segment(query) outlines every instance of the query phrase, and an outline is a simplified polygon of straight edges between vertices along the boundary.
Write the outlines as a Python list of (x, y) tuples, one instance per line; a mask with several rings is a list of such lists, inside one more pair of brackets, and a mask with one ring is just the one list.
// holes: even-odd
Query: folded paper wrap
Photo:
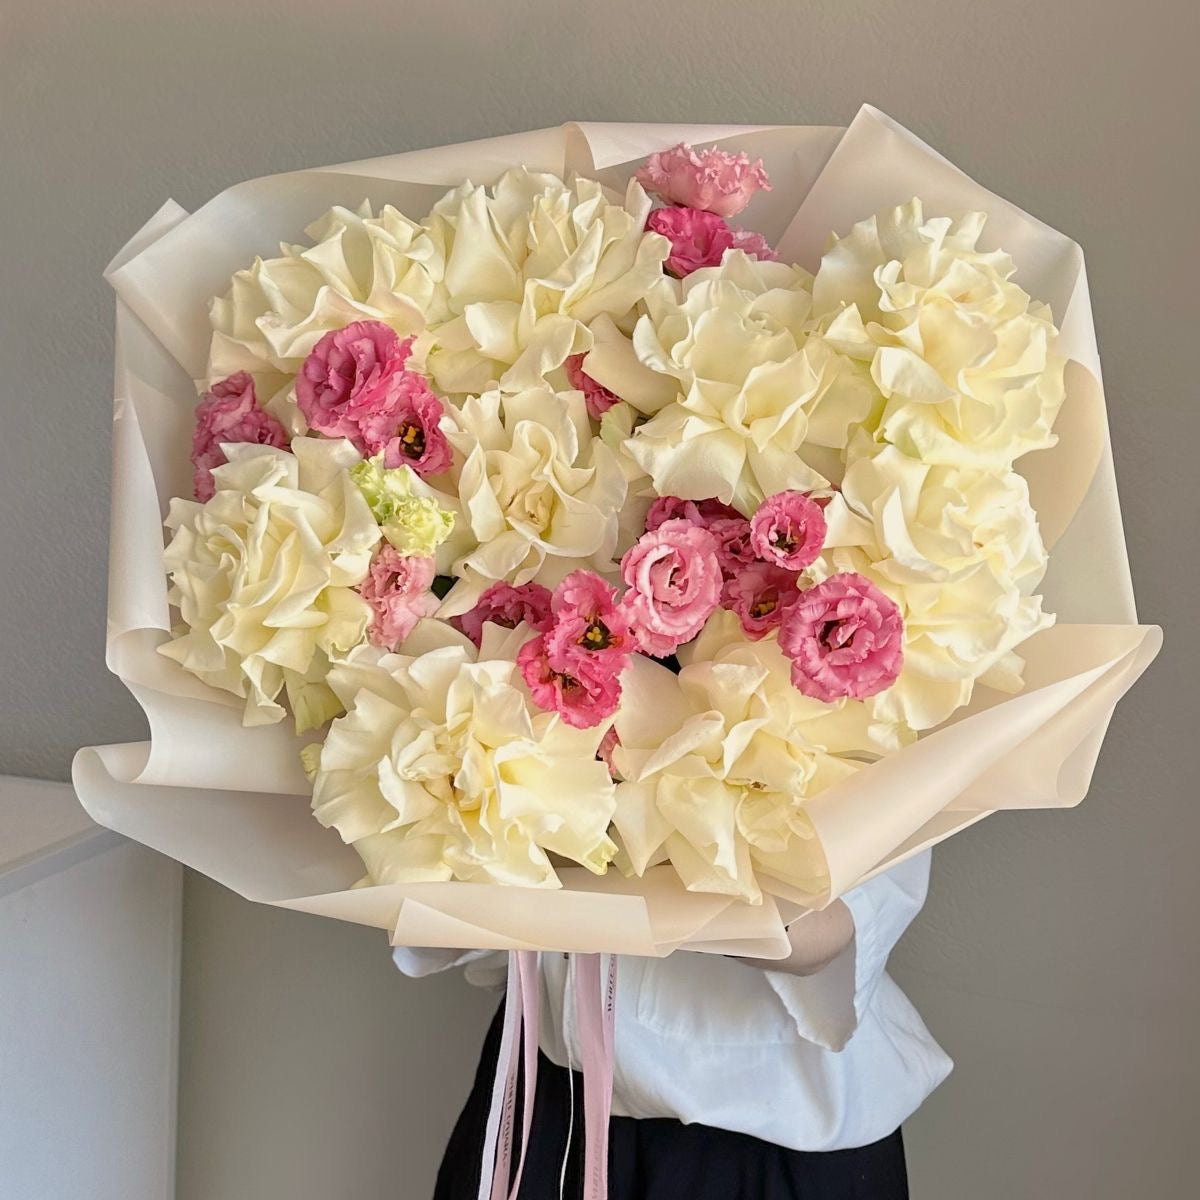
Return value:
[[(1082, 252), (1075, 243), (990, 193), (878, 111), (865, 106), (848, 128), (581, 124), (259, 179), (232, 187), (191, 215), (169, 201), (126, 246), (106, 272), (118, 296), (107, 661), (147, 713), (149, 742), (81, 749), (72, 768), (76, 790), (94, 820), (190, 865), (253, 900), (388, 929), (394, 945), (665, 955), (678, 948), (770, 958), (787, 954), (786, 924), (864, 879), (1000, 809), (1072, 806), (1085, 796), (1113, 707), (1158, 652), (1161, 631), (1137, 624), (1109, 441), (1101, 376)], [(243, 728), (240, 701), (203, 685), (157, 651), (170, 632), (161, 522), (171, 495), (189, 495), (191, 421), (210, 336), (206, 304), (248, 260), (302, 238), (303, 228), (332, 205), (392, 204), (404, 211), (425, 211), (444, 190), (467, 180), (487, 184), (516, 163), (561, 174), (580, 171), (620, 188), (646, 155), (680, 141), (727, 144), (764, 160), (774, 189), (756, 197), (743, 219), (778, 245), (781, 258), (814, 270), (830, 235), (883, 208), (920, 196), (931, 213), (987, 212), (984, 247), (1003, 246), (1018, 265), (1017, 283), (1052, 307), (1069, 364), (1057, 446), (1019, 459), (1052, 558), (1041, 591), (1059, 623), (1023, 644), (1027, 687), (1014, 698), (981, 688), (949, 724), (807, 801), (828, 869), (829, 887), (815, 894), (766, 880), (762, 905), (686, 891), (671, 867), (655, 867), (639, 880), (561, 868), (562, 890), (510, 888), (460, 882), (355, 887), (363, 871), (356, 854), (312, 817), (296, 739), (287, 724)]]

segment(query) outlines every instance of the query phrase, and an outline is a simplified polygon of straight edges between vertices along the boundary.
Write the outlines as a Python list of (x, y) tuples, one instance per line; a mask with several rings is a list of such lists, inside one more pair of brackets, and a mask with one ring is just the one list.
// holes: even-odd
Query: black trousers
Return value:
[[(609, 1200), (909, 1200), (901, 1131), (867, 1147), (819, 1153), (795, 1152), (746, 1135), (668, 1119), (612, 1118), (610, 1132)], [(571, 1200), (580, 1195), (582, 1155), (582, 1079), (540, 1056), (531, 1139), (518, 1200), (558, 1200), (560, 1175), (568, 1147), (568, 1129), (572, 1131), (564, 1197)], [(471, 1094), (451, 1136), (438, 1176), (434, 1200), (475, 1200), (479, 1184), (481, 1156), (500, 1040), (501, 1012), (490, 1028)], [(575, 1090), (573, 1128), (569, 1118), (572, 1086)]]

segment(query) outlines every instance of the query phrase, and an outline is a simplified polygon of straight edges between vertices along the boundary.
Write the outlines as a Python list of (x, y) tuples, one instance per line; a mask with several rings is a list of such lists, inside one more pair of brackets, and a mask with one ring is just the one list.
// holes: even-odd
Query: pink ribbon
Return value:
[(608, 1200), (608, 1147), (614, 1067), (614, 1028), (616, 977), (616, 956), (609, 954), (607, 974), (601, 991), (601, 955), (581, 955), (576, 958), (575, 1012), (581, 1052), (584, 1096), (585, 1142), (583, 1200)]
[[(510, 952), (504, 1021), (483, 1151), (478, 1200), (517, 1200), (529, 1144), (536, 1088), (539, 1021), (538, 955), (533, 951)], [(585, 1134), (583, 1200), (607, 1200), (608, 1137), (613, 1084), (616, 956), (608, 956), (608, 971), (601, 990), (601, 955), (573, 955), (575, 1015), (580, 1044), (584, 1094)], [(518, 1080), (523, 1078), (521, 1151), (514, 1174), (512, 1164)]]
[[(478, 1200), (516, 1200), (524, 1168), (530, 1137), (536, 1086), (539, 1028), (538, 956), (535, 951), (510, 952), (504, 1021), (483, 1152)], [(514, 1133), (516, 1098), (519, 1075), (518, 1043), (522, 1043), (524, 1074), (521, 1151), (509, 1191)]]

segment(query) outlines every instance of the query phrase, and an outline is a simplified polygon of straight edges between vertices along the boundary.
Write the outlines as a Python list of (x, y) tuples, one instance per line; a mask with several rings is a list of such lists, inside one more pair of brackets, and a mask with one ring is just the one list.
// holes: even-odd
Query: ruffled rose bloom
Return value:
[(230, 462), (214, 472), (214, 496), (205, 504), (174, 498), (165, 523), (172, 536), (163, 556), (171, 582), (169, 602), (179, 610), (180, 624), (159, 651), (208, 684), (244, 699), (244, 725), (272, 724), (283, 719), (287, 710), (278, 701), (285, 687), (299, 731), (329, 719), (331, 694), (322, 682), (330, 664), (364, 641), (372, 610), (356, 590), (366, 576), (381, 533), (369, 506), (346, 474), (358, 456), (346, 442), (298, 436), (289, 452), (271, 446), (230, 445)]
[(435, 561), (433, 557), (403, 556), (390, 544), (384, 544), (372, 560), (368, 573), (358, 590), (371, 608), (373, 616), (367, 635), (372, 644), (390, 650), (395, 650), (411, 632), (421, 618), (432, 616), (438, 605), (437, 596), (430, 590), (436, 573)]
[(669, 149), (652, 154), (634, 176), (644, 188), (669, 203), (701, 209), (727, 217), (742, 211), (757, 190), (772, 190), (761, 159), (751, 162), (745, 151), (733, 154), (714, 148), (697, 151), (684, 142)]
[(451, 622), (477, 646), (481, 645), (484, 623), (491, 623), (507, 628), (514, 628), (523, 622), (538, 632), (548, 631), (551, 621), (551, 592), (540, 584), (532, 582), (517, 586), (502, 581), (494, 584), (484, 591), (473, 609), (459, 617), (453, 618)]
[(362, 452), (364, 448), (362, 434), (363, 421), (387, 410), (395, 378), (404, 368), (411, 342), (401, 340), (393, 329), (377, 321), (357, 321), (322, 336), (304, 362), (295, 383), (297, 403), (311, 429), (330, 437), (348, 439)]
[(631, 342), (641, 363), (678, 383), (674, 401), (646, 407), (648, 395), (631, 379), (624, 385), (623, 400), (650, 417), (627, 438), (626, 452), (650, 478), (658, 495), (716, 497), (749, 516), (765, 497), (788, 487), (811, 492), (829, 485), (814, 463), (831, 461), (816, 448), (844, 450), (852, 427), (870, 416), (875, 399), (832, 392), (843, 365), (839, 356), (811, 333), (807, 275), (798, 269), (730, 252), (718, 268), (702, 270), (646, 296), (646, 313), (636, 324)]
[(723, 582), (715, 537), (703, 528), (684, 520), (670, 520), (642, 536), (621, 560), (622, 576), (629, 590), (623, 600), (633, 633), (643, 652), (656, 657), (666, 656), (697, 635), (720, 600)]
[(436, 244), (436, 232), (385, 205), (376, 217), (366, 203), (357, 211), (335, 207), (306, 229), (304, 242), (283, 244), (279, 257), (256, 259), (250, 268), (235, 273), (228, 293), (211, 301), (210, 314), (213, 332), (206, 375), (210, 381), (244, 369), (255, 375), (260, 402), (278, 417), (293, 437), (306, 432), (303, 418), (290, 393), (307, 356), (321, 337), (358, 320), (381, 320), (403, 336), (419, 330), (441, 315), (434, 292), (444, 266), (443, 248)]
[(772, 563), (755, 562), (740, 571), (725, 584), (722, 604), (737, 615), (747, 636), (753, 640), (759, 640), (780, 624), (788, 607), (798, 599), (801, 593), (797, 589), (798, 573)]
[(1015, 266), (1008, 254), (978, 247), (987, 216), (971, 211), (952, 221), (938, 216), (927, 218), (917, 199), (862, 221), (827, 251), (813, 283), (814, 311), (840, 352), (869, 367), (871, 379), (886, 402), (879, 425), (880, 438), (925, 464), (1007, 469), (1020, 455), (1055, 444), (1053, 425), (1065, 398), (1065, 361), (1048, 306), (1034, 301), (1014, 280)]
[(561, 886), (551, 856), (561, 857), (602, 875), (617, 849), (608, 835), (614, 804), (614, 783), (596, 754), (604, 729), (580, 730), (532, 708), (514, 664), (520, 634), (489, 628), (479, 655), (443, 622), (436, 620), (420, 631), (422, 653), (414, 656), (365, 653), (333, 667), (329, 679), (347, 713), (332, 724), (315, 765), (312, 812), (323, 825), (334, 828), (361, 855), (372, 884), (460, 879), (494, 884), (545, 887)]
[(905, 627), (904, 675), (873, 707), (880, 719), (917, 731), (937, 727), (970, 700), (976, 680), (1009, 692), (1020, 690), (1022, 663), (1016, 649), (1030, 636), (1054, 622), (1037, 592), (1048, 561), (1026, 482), (1018, 473), (939, 466), (914, 460), (893, 446), (883, 446), (872, 456), (851, 461), (838, 492), (825, 510), (828, 533), (819, 565), (822, 573), (856, 571), (879, 583), (902, 605)]
[(903, 622), (897, 604), (863, 576), (853, 573), (843, 573), (831, 576), (814, 587), (803, 591), (785, 612), (779, 635), (779, 646), (792, 661), (791, 676), (793, 685), (802, 693), (827, 704), (844, 697), (863, 700), (889, 688), (899, 676), (903, 662)]
[(635, 874), (667, 855), (689, 890), (738, 895), (753, 903), (761, 899), (758, 872), (809, 889), (829, 872), (805, 802), (865, 767), (856, 757), (875, 757), (879, 751), (866, 737), (870, 714), (866, 705), (828, 706), (801, 695), (789, 682), (790, 665), (773, 639), (748, 641), (731, 613), (717, 612), (694, 643), (681, 650), (679, 675), (642, 656), (633, 657), (625, 679), (625, 694), (614, 722), (620, 740), (611, 755), (620, 779), (614, 827)]
[(518, 585), (540, 577), (545, 569), (556, 579), (578, 567), (610, 568), (617, 540), (619, 517), (626, 499), (627, 481), (616, 453), (592, 432), (582, 395), (573, 389), (557, 393), (544, 386), (508, 396), (493, 390), (469, 398), (453, 411), (449, 438), (463, 461), (456, 483), (463, 515), (463, 533), (469, 534), (475, 548), (454, 562), (452, 573), (460, 578), (450, 612), (467, 610), (491, 581), (506, 580)]
[(194, 493), (197, 500), (204, 502), (212, 498), (215, 491), (211, 473), (213, 469), (226, 463), (227, 458), (221, 444), (246, 443), (286, 448), (289, 441), (286, 432), (277, 419), (258, 405), (253, 378), (246, 372), (240, 371), (216, 383), (204, 395), (197, 407), (191, 459), (194, 469)]
[(668, 243), (645, 230), (652, 201), (633, 179), (618, 204), (598, 181), (577, 177), (567, 184), (549, 174), (516, 167), (501, 176), (491, 188), (463, 186), (446, 195), (434, 208), (426, 223), (439, 230), (446, 271), (440, 291), (450, 319), (428, 322), (432, 341), (425, 361), (438, 393), (457, 397), (481, 393), (494, 384), (507, 393), (542, 387), (547, 375), (593, 344), (592, 326), (603, 316), (623, 325), (648, 290), (660, 282)]
[(706, 527), (716, 520), (724, 518), (740, 518), (738, 511), (714, 498), (694, 501), (674, 496), (662, 496), (655, 499), (648, 510), (645, 523), (645, 531), (652, 531), (668, 520), (682, 519)]
[(619, 703), (621, 691), (619, 676), (601, 655), (593, 654), (577, 646), (551, 646), (549, 634), (539, 634), (522, 646), (517, 656), (517, 663), (535, 704), (542, 709), (558, 713), (567, 725), (581, 729), (592, 728), (615, 713)]
[(596, 420), (620, 401), (620, 397), (603, 386), (584, 371), (582, 366), (586, 354), (576, 354), (568, 357), (564, 364), (567, 377), (571, 387), (583, 393), (589, 416)]
[(823, 508), (807, 495), (796, 491), (783, 491), (767, 497), (751, 520), (751, 545), (758, 558), (796, 572), (803, 570), (813, 563), (821, 552), (827, 531)]

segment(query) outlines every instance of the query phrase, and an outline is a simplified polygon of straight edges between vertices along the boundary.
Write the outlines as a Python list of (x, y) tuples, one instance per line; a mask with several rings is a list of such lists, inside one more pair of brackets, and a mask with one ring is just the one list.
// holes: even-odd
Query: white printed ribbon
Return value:
[[(482, 1159), (478, 1200), (517, 1200), (528, 1149), (536, 1090), (539, 1022), (539, 968), (537, 952), (510, 951), (505, 1012)], [(574, 999), (583, 1077), (585, 1128), (583, 1200), (607, 1200), (608, 1138), (613, 1083), (616, 956), (605, 956), (608, 960), (602, 991), (601, 955), (577, 955), (572, 963), (575, 973)], [(523, 1085), (521, 1149), (514, 1173), (512, 1166), (518, 1081)]]

